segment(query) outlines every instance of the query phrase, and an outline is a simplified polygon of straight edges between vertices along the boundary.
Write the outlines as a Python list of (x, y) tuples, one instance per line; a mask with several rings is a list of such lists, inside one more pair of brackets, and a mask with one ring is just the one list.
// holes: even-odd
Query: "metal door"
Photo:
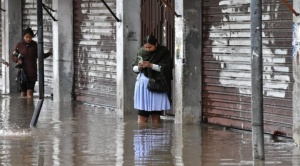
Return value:
[[(4, 11), (0, 11), (0, 19), (1, 17), (0, 22), (0, 34), (2, 34), (2, 20), (3, 13), (2, 12)], [(4, 59), (4, 56), (2, 54), (2, 35), (0, 37), (0, 46), (1, 58)], [(2, 78), (2, 63), (0, 63), (0, 81)], [(2, 3), (0, 3), (0, 8), (2, 8), (2, 5), (1, 7)]]
[[(174, 14), (168, 10), (168, 9), (162, 1), (163, 0), (142, 0), (141, 3), (141, 30), (142, 36), (141, 34), (142, 40), (143, 42), (143, 38), (148, 35), (153, 35), (157, 38), (159, 43), (165, 46), (169, 49), (170, 53), (170, 57), (171, 55), (173, 58), (174, 50), (174, 34), (175, 36), (174, 27)], [(167, 4), (168, 2), (174, 9), (174, 1), (176, 0), (167, 0)], [(172, 110), (167, 112), (167, 114), (175, 114)], [(142, 42), (141, 45), (143, 44)]]
[[(22, 23), (23, 29), (27, 29), (25, 28), (30, 27), (33, 29), (34, 33), (36, 33), (38, 29), (37, 24), (37, 4), (36, 0), (24, 0), (23, 2), (22, 0), (22, 5), (23, 11), (22, 9), (23, 25)], [(44, 20), (43, 21), (44, 47), (44, 51), (47, 52), (51, 47), (52, 49), (52, 40), (53, 42), (52, 33), (52, 18), (45, 12), (47, 11), (43, 11), (43, 15)], [(53, 79), (53, 61), (52, 56), (51, 56), (44, 60), (44, 71), (45, 79), (44, 77), (45, 83), (45, 94), (52, 94), (53, 92), (53, 85), (52, 87)], [(52, 0), (45, 0), (44, 3), (47, 6), (52, 7)], [(37, 36), (36, 36), (32, 39), (36, 41), (37, 41)]]
[[(74, 75), (74, 99), (87, 104), (99, 106), (103, 108), (114, 109), (116, 108), (116, 21), (101, 1), (87, 0), (74, 0), (74, 68), (75, 66)], [(116, 0), (106, 0), (107, 6), (108, 4), (115, 13), (116, 7)]]
[[(203, 121), (208, 123), (217, 124), (244, 129), (251, 129), (251, 60), (250, 52), (251, 48), (250, 31), (250, 1), (205, 0), (203, 0), (203, 5), (203, 80), (202, 84), (203, 98)], [(292, 15), (280, 0), (263, 0), (263, 74), (264, 112), (265, 132), (271, 133), (280, 132), (285, 135), (291, 136), (292, 132), (292, 94), (293, 88), (292, 84), (293, 80), (292, 71)]]
[[(151, 34), (155, 36), (158, 40), (160, 44), (165, 45), (170, 51), (171, 52), (171, 56), (173, 56), (174, 48), (174, 14), (168, 10), (168, 9), (161, 0), (142, 0), (141, 3), (141, 18), (142, 38), (146, 36)], [(174, 0), (167, 0), (167, 1), (174, 9)]]
[[(1, 17), (0, 22), (0, 34), (3, 34), (2, 33), (2, 12), (4, 11), (0, 11), (0, 19)], [(3, 35), (1, 35), (0, 42), (0, 47), (1, 59), (4, 59), (2, 53), (2, 38), (3, 40), (2, 36)], [(2, 78), (2, 63), (0, 63), (0, 81)], [(0, 8), (2, 8), (2, 5), (1, 7), (2, 3), (0, 3)]]

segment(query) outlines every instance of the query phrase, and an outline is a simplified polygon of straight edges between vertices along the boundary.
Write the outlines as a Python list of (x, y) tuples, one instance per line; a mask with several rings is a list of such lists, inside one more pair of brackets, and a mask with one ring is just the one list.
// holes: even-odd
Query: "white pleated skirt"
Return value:
[(147, 89), (147, 85), (149, 81), (149, 77), (148, 79), (144, 74), (145, 73), (139, 73), (135, 86), (134, 97), (134, 108), (139, 110), (150, 111), (155, 111), (170, 110), (170, 103), (168, 97), (167, 92), (163, 93), (152, 92)]

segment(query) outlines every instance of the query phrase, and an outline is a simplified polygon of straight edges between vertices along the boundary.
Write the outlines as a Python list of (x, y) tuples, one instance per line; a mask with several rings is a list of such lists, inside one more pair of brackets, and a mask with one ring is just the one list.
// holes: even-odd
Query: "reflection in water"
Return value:
[(124, 159), (123, 157), (124, 153), (124, 146), (123, 141), (124, 143), (124, 126), (125, 128), (123, 121), (119, 119), (118, 119), (117, 123), (116, 136), (116, 166), (122, 166), (124, 162), (123, 163)]
[(266, 161), (253, 161), (252, 154), (251, 133), (244, 133), (228, 130), (218, 127), (194, 125), (175, 125), (172, 120), (165, 120), (162, 124), (139, 126), (136, 121), (136, 115), (128, 115), (124, 120), (118, 119), (115, 112), (100, 109), (96, 107), (92, 107), (74, 103), (54, 103), (49, 99), (45, 99), (39, 119), (37, 127), (32, 129), (29, 128), (31, 117), (38, 100), (36, 98), (32, 101), (12, 95), (13, 96), (1, 96), (0, 101), (1, 106), (0, 117), (0, 161), (1, 165), (11, 165), (15, 166), (22, 165), (105, 165), (129, 166), (136, 165), (144, 166), (153, 165), (173, 166), (192, 165), (210, 166), (229, 165), (252, 165), (256, 166), (273, 165), (298, 166), (300, 161), (300, 151), (289, 140), (285, 140), (275, 143), (267, 137), (265, 139)]
[(18, 136), (27, 136), (31, 134), (30, 131), (26, 130), (16, 130), (18, 131), (9, 130), (5, 129), (7, 130), (0, 130), (0, 138), (3, 137)]
[(294, 148), (292, 151), (293, 157), (292, 155), (292, 160), (293, 166), (300, 165), (300, 151), (299, 146), (298, 148)]
[(139, 126), (139, 129), (134, 131), (134, 141), (135, 161), (135, 165), (173, 165), (172, 160), (172, 156), (170, 156), (170, 152), (171, 146), (170, 148), (173, 128), (172, 130), (172, 125), (165, 123), (163, 126), (163, 124), (144, 126)]
[(0, 122), (2, 125), (1, 124), (1, 129), (7, 129), (9, 125), (8, 121), (9, 117), (9, 111), (6, 109), (9, 108), (9, 98), (7, 97), (3, 98), (2, 97), (1, 104), (1, 115)]

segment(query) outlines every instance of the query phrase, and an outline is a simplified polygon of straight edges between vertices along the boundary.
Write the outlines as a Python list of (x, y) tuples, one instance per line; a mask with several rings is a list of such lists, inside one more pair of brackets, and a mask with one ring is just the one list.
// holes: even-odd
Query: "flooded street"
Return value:
[(224, 128), (205, 125), (175, 125), (172, 119), (164, 120), (163, 124), (139, 126), (136, 121), (136, 114), (129, 115), (123, 120), (116, 118), (115, 112), (107, 110), (102, 110), (98, 108), (74, 103), (71, 105), (53, 103), (52, 99), (45, 99), (36, 129), (29, 126), (34, 109), (38, 101), (37, 97), (33, 101), (13, 95), (8, 96), (2, 95), (0, 99), (0, 144), (1, 148), (0, 155), (0, 161), (1, 165), (9, 166), (28, 165), (45, 165), (50, 166), (59, 165), (74, 166), (91, 165), (103, 165), (108, 166), (113, 165), (136, 166), (174, 166), (184, 166), (220, 166), (263, 165), (296, 166), (300, 165), (300, 149), (294, 145), (290, 139), (282, 139), (278, 142), (274, 142), (269, 136), (265, 136), (265, 148), (266, 160), (263, 162), (253, 162), (252, 151), (251, 133), (232, 130), (228, 130)]

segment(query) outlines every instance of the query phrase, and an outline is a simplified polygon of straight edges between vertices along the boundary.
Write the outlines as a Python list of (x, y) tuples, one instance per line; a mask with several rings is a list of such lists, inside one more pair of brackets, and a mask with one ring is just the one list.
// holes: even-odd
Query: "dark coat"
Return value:
[[(24, 57), (25, 58), (21, 59), (23, 63), (22, 64), (21, 66), (24, 70), (27, 77), (27, 81), (37, 81), (37, 67), (38, 49), (37, 44), (34, 40), (29, 43), (24, 42), (26, 41), (22, 41), (18, 43), (15, 48), (14, 51), (18, 50)], [(18, 58), (16, 56), (12, 55), (11, 56), (12, 60), (16, 63), (18, 62)], [(44, 54), (44, 59), (50, 56), (51, 54), (52, 53), (48, 53)]]
[[(156, 49), (156, 50), (152, 52), (148, 52), (142, 47), (139, 51), (137, 55), (142, 57), (144, 61), (148, 61), (151, 63), (156, 64), (161, 66), (161, 71), (159, 72), (155, 71), (150, 68), (145, 68), (141, 71), (145, 74), (146, 77), (154, 79), (164, 80), (167, 90), (168, 97), (170, 102), (172, 102), (171, 97), (171, 91), (172, 93), (171, 84), (171, 80), (173, 79), (172, 75), (173, 63), (172, 58), (168, 50), (165, 46), (161, 46), (159, 45)], [(138, 57), (134, 60), (133, 66), (139, 65), (138, 64)]]

